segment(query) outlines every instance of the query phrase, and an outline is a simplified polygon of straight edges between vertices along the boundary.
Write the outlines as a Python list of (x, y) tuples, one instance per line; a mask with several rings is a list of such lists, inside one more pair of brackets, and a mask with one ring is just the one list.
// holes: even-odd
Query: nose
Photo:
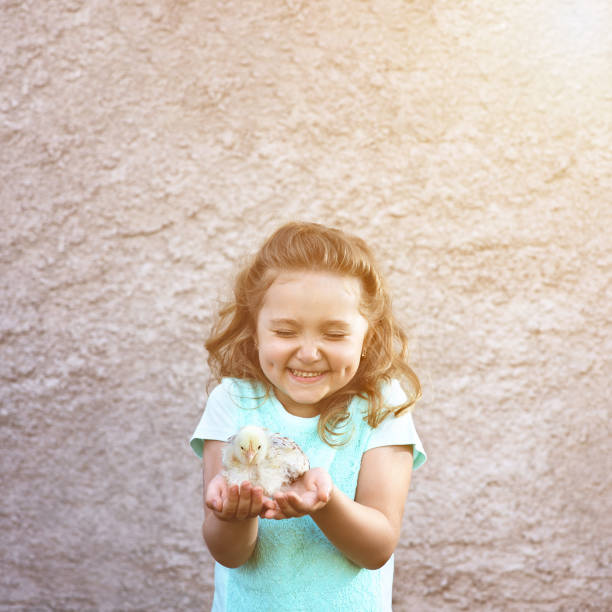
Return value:
[(319, 349), (317, 343), (313, 340), (304, 339), (301, 343), (297, 353), (297, 357), (304, 363), (309, 363), (318, 361), (320, 358), (320, 354)]

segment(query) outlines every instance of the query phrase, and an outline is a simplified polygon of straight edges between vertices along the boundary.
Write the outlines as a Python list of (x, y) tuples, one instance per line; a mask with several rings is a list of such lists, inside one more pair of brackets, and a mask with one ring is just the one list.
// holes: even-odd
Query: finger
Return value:
[(275, 498), (281, 512), (286, 517), (296, 517), (304, 513), (299, 509), (300, 499), (295, 493), (281, 494)]
[(205, 502), (206, 506), (216, 511), (218, 505), (221, 500), (221, 498), (217, 491), (212, 487), (208, 487), (205, 497)]
[(252, 489), (251, 498), (250, 517), (258, 516), (261, 512), (263, 507), (263, 502), (264, 498), (263, 493), (263, 489), (260, 487), (256, 487)]
[(218, 475), (210, 483), (207, 487), (205, 494), (205, 503), (210, 509), (216, 510), (223, 504), (223, 497), (227, 490), (226, 480)]
[(276, 494), (274, 497), (274, 501), (275, 501), (278, 508), (278, 513), (284, 513), (288, 506), (285, 495), (283, 494)]
[(223, 507), (223, 500), (219, 497), (212, 497), (206, 499), (206, 506), (212, 510), (214, 511), (221, 512), (221, 511)]
[(302, 498), (295, 492), (288, 492), (285, 497), (285, 499), (288, 505), (293, 508), (298, 509), (302, 506)]
[(224, 506), (227, 501), (228, 497), (227, 492), (223, 493), (219, 493), (214, 495), (211, 499), (211, 503), (207, 503), (208, 507), (212, 509), (217, 512), (223, 512)]
[(263, 518), (269, 518), (267, 519), (275, 518), (280, 511), (276, 502), (272, 499), (268, 498), (264, 498), (261, 511), (260, 512), (260, 516)]
[[(287, 495), (287, 504), (291, 507), (294, 516), (301, 516), (315, 512), (323, 507), (327, 504), (327, 501), (320, 499), (316, 490), (311, 492), (307, 492), (300, 496), (293, 492), (289, 492)], [(284, 512), (289, 512), (285, 508)]]
[(316, 507), (318, 500), (311, 494), (307, 494), (303, 496), (299, 496), (295, 493), (288, 493), (288, 503), (297, 516), (301, 516), (309, 513), (316, 509)]
[(238, 485), (232, 485), (228, 490), (226, 499), (223, 502), (222, 506), (219, 511), (222, 514), (223, 518), (232, 518), (235, 514), (238, 503), (239, 489)]
[(265, 512), (263, 518), (275, 520), (282, 520), (290, 518), (294, 518), (284, 514), (278, 506), (276, 508), (267, 510)]
[(331, 478), (328, 473), (321, 469), (311, 470), (310, 477), (308, 481), (310, 488), (314, 490), (315, 488), (322, 491), (330, 491), (332, 487), (332, 482)]
[(267, 507), (276, 508), (277, 506), (275, 500), (272, 498), (264, 495), (263, 497), (262, 506)]
[(263, 512), (260, 514), (261, 518), (279, 520), (277, 519), (286, 518), (282, 514), (278, 508), (267, 508), (261, 511)]
[(308, 474), (309, 478), (307, 484), (308, 488), (316, 494), (317, 499), (325, 504), (329, 501), (333, 487), (333, 483), (330, 476), (323, 469), (316, 468)]
[(330, 500), (331, 487), (325, 485), (321, 486), (315, 482), (317, 500), (325, 504)]
[(239, 496), (236, 511), (236, 519), (243, 520), (249, 517), (250, 512), (251, 508), (251, 498), (252, 488), (249, 482), (246, 481), (241, 484)]

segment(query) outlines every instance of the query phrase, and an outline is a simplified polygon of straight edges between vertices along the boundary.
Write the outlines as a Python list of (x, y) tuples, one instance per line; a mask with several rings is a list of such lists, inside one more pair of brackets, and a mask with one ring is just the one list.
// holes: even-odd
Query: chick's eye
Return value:
[(241, 445), (240, 447), (243, 452), (245, 449), (245, 447)]
[(258, 445), (257, 449), (260, 450), (261, 449), (261, 445)]

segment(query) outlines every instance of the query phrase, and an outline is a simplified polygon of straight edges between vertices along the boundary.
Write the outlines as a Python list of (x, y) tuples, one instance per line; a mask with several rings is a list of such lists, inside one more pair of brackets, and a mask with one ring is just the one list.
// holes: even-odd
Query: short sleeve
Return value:
[[(382, 446), (401, 445), (413, 445), (413, 469), (416, 469), (425, 463), (427, 457), (417, 432), (410, 412), (406, 411), (398, 416), (390, 414), (373, 430), (366, 450)], [(386, 403), (390, 406), (398, 406), (405, 402), (407, 398), (398, 381), (394, 380), (383, 392)]]
[(231, 397), (229, 387), (231, 383), (230, 379), (226, 379), (212, 391), (208, 398), (204, 412), (190, 440), (190, 446), (198, 457), (202, 458), (204, 439), (225, 441), (236, 432), (236, 414), (238, 407), (235, 399)]

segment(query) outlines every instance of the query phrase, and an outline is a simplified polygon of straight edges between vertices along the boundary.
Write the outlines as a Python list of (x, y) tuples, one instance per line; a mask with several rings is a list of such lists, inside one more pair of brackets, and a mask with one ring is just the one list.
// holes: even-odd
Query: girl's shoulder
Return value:
[[(382, 404), (379, 409), (385, 411), (405, 404), (408, 400), (408, 397), (401, 385), (399, 380), (395, 379), (380, 382), (379, 389), (382, 400)], [(351, 403), (351, 407), (354, 413), (360, 412), (366, 416), (371, 408), (370, 401), (364, 397), (356, 394)]]
[(367, 449), (369, 450), (377, 447), (395, 445), (413, 445), (413, 469), (419, 468), (426, 460), (427, 456), (414, 424), (412, 413), (410, 409), (406, 409), (398, 415), (394, 415), (393, 408), (404, 405), (408, 400), (408, 396), (397, 379), (393, 379), (390, 381), (382, 383), (381, 388), (383, 403), (383, 408), (387, 413), (377, 427), (373, 428)]
[(204, 440), (209, 439), (225, 441), (236, 432), (240, 425), (240, 416), (243, 408), (258, 408), (262, 403), (262, 398), (265, 398), (265, 389), (259, 384), (235, 378), (223, 378), (219, 384), (210, 392), (206, 402), (206, 406), (198, 424), (190, 440), (190, 444), (195, 453), (200, 457), (202, 456)]
[(381, 384), (381, 391), (385, 406), (385, 407), (390, 408), (402, 405), (408, 401), (408, 397), (401, 385), (399, 379), (393, 379), (389, 381), (383, 381)]
[(209, 397), (209, 401), (214, 395), (229, 398), (239, 403), (248, 402), (251, 400), (261, 400), (266, 397), (266, 391), (263, 385), (259, 381), (229, 377), (224, 377), (219, 385), (213, 389)]

